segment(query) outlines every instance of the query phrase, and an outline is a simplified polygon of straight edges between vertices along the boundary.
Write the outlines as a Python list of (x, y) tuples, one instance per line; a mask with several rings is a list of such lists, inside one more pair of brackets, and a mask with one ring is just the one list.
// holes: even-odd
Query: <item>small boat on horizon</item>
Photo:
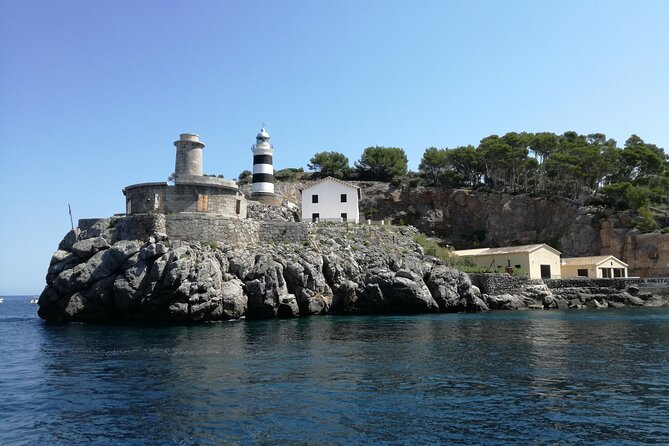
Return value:
[(4, 302), (4, 298), (0, 297), (0, 303), (3, 303)]
[(39, 298), (37, 297), (35, 297), (30, 300), (30, 304), (38, 304)]

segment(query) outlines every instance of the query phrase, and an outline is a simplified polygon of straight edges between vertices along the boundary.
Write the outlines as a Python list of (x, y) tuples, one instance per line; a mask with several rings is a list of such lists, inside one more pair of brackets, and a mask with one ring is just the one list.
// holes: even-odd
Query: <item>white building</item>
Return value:
[(326, 177), (302, 190), (302, 221), (346, 221), (359, 223), (359, 210), (360, 188), (347, 182), (330, 177)]
[(492, 271), (516, 270), (527, 274), (530, 279), (549, 278), (561, 278), (560, 252), (546, 244), (536, 244), (511, 247), (485, 248), (454, 251), (454, 255), (476, 266), (487, 268)]
[(611, 255), (605, 255), (601, 256), (597, 256), (573, 258), (564, 258), (561, 262), (561, 269), (562, 277), (579, 277), (602, 278), (623, 278), (628, 276), (628, 265), (615, 257)]

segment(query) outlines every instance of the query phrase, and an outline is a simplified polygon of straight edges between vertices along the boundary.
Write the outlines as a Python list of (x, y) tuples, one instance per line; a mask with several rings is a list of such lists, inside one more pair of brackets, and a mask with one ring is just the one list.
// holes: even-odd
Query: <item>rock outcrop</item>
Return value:
[(669, 276), (669, 235), (658, 232), (640, 233), (635, 227), (637, 222), (634, 216), (628, 213), (613, 213), (581, 206), (579, 202), (558, 197), (518, 195), (466, 190), (420, 187), (401, 187), (389, 183), (359, 182), (362, 192), (361, 208), (367, 218), (381, 219), (413, 225), (426, 234), (438, 236), (454, 246), (466, 248), (478, 244), (482, 246), (503, 246), (542, 243), (546, 243), (560, 250), (565, 257), (613, 255), (629, 264), (630, 275), (645, 277)]
[(321, 225), (304, 224), (309, 238), (300, 242), (257, 242), (227, 244), (223, 241), (189, 242), (170, 238), (164, 233), (155, 233), (142, 240), (134, 238), (130, 220), (101, 219), (81, 230), (76, 229), (67, 233), (52, 257), (46, 278), (47, 285), (40, 297), (38, 314), (44, 319), (55, 322), (83, 321), (92, 322), (188, 322), (250, 318), (279, 318), (340, 313), (355, 314), (466, 312), (505, 310), (620, 307), (625, 306), (666, 306), (669, 300), (666, 294), (649, 292), (613, 279), (532, 280), (501, 274), (467, 274), (445, 265), (443, 261), (423, 254), (423, 249), (412, 240), (418, 231), (412, 227)]
[(171, 240), (165, 234), (156, 233), (143, 240), (123, 239), (129, 232), (121, 225), (105, 218), (83, 231), (75, 230), (67, 234), (52, 258), (47, 275), (47, 285), (39, 299), (39, 316), (49, 321), (140, 322), (225, 320), (243, 317), (256, 318), (290, 317), (336, 313), (359, 314), (382, 313), (419, 313), (487, 310), (487, 306), (464, 273), (445, 266), (440, 260), (426, 256), (412, 238), (418, 232), (412, 228), (324, 226), (311, 228), (309, 240), (299, 243), (234, 244)]

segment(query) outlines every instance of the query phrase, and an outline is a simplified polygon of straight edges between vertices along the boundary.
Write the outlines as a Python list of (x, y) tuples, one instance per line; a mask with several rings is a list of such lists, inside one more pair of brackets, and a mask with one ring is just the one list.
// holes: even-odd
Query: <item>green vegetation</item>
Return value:
[(250, 184), (252, 181), (252, 172), (249, 170), (244, 170), (239, 174), (238, 179), (238, 183), (239, 185)]
[(219, 249), (219, 245), (218, 242), (214, 241), (201, 241), (202, 245), (210, 247), (214, 251)]
[(408, 159), (403, 149), (399, 148), (374, 146), (365, 149), (359, 161), (355, 163), (358, 176), (363, 180), (382, 181), (390, 181), (407, 174)]
[(311, 158), (309, 164), (307, 165), (308, 169), (317, 172), (320, 177), (324, 178), (330, 176), (340, 179), (345, 179), (350, 177), (351, 171), (349, 164), (349, 159), (341, 153), (332, 151), (318, 152)]
[[(667, 208), (669, 204), (669, 160), (663, 149), (645, 141), (637, 135), (630, 136), (621, 148), (614, 140), (601, 133), (583, 135), (573, 131), (568, 131), (561, 134), (546, 132), (509, 132), (502, 136), (492, 135), (483, 138), (477, 146), (469, 145), (450, 148), (429, 147), (424, 152), (417, 172), (408, 172), (408, 159), (403, 149), (395, 147), (368, 146), (350, 169), (348, 158), (340, 153), (332, 151), (317, 152), (310, 160), (308, 167), (318, 177), (331, 176), (342, 179), (384, 181), (410, 187), (427, 186), (480, 189), (484, 191), (556, 196), (578, 200), (592, 206), (601, 206), (617, 210), (630, 210), (640, 215), (640, 229), (646, 230), (654, 226), (648, 206)], [(277, 171), (274, 176), (280, 180), (282, 171)]]
[(304, 174), (304, 168), (286, 168), (284, 169), (276, 170), (274, 173), (274, 178), (281, 181), (290, 181), (300, 179)]
[(416, 234), (412, 239), (421, 246), (426, 254), (443, 260), (450, 265), (452, 262), (452, 252), (449, 248), (443, 247), (437, 242), (434, 240), (429, 238), (423, 234)]
[(435, 186), (476, 188), (497, 192), (537, 194), (547, 194), (586, 201), (593, 205), (603, 205), (618, 210), (633, 210), (640, 216), (639, 228), (646, 231), (656, 227), (649, 205), (669, 206), (669, 160), (661, 148), (645, 142), (636, 135), (632, 135), (620, 149), (616, 142), (599, 133), (584, 135), (571, 131), (560, 135), (547, 132), (537, 133), (521, 133), (511, 132), (502, 136), (492, 135), (482, 139), (477, 147), (469, 145), (450, 149), (427, 148), (419, 165), (419, 175), (425, 185)]

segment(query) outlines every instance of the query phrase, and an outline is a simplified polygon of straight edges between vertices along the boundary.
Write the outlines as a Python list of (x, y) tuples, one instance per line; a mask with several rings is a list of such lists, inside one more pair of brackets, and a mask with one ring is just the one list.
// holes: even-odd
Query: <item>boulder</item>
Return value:
[(439, 309), (443, 312), (483, 311), (489, 307), (486, 304), (481, 298), (481, 291), (477, 288), (473, 289), (469, 276), (461, 271), (442, 265), (434, 266), (427, 276), (425, 282), (431, 294), (438, 305)]
[(71, 248), (79, 239), (81, 232), (79, 228), (75, 228), (68, 232), (63, 239), (59, 244), (58, 249), (61, 250), (69, 251)]
[(238, 279), (234, 279), (222, 283), (221, 288), (220, 298), (215, 298), (211, 300), (219, 305), (210, 312), (210, 319), (217, 320), (237, 319), (246, 315), (248, 303), (248, 299), (243, 290), (243, 283)]
[(246, 276), (244, 282), (246, 287), (248, 298), (248, 317), (276, 317), (280, 298), (288, 294), (285, 282), (283, 276), (283, 269), (282, 265), (276, 262), (269, 256), (260, 255), (256, 257), (254, 266)]
[(644, 306), (645, 302), (640, 298), (636, 296), (629, 295), (626, 299), (625, 302), (630, 306)]
[(294, 295), (288, 293), (288, 295), (281, 297), (277, 311), (277, 316), (281, 318), (290, 318), (299, 316), (300, 310), (296, 299)]
[(527, 308), (521, 296), (512, 295), (507, 293), (508, 294), (495, 295), (491, 295), (487, 296), (486, 303), (490, 309), (507, 310), (519, 310)]
[(98, 252), (102, 250), (108, 249), (110, 245), (104, 238), (100, 237), (95, 237), (78, 241), (72, 245), (71, 252), (78, 256), (80, 258), (85, 260), (89, 258)]

